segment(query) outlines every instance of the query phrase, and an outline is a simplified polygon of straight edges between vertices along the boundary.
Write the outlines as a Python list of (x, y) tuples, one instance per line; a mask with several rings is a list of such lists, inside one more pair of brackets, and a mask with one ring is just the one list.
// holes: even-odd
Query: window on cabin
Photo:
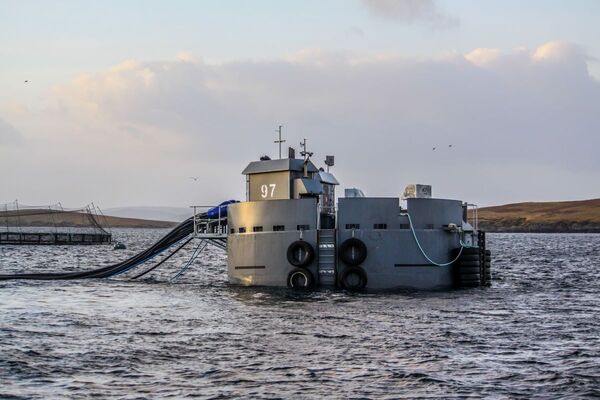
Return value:
[(383, 230), (387, 229), (387, 224), (383, 223), (376, 223), (375, 225), (374, 223), (373, 229), (379, 230)]
[(310, 228), (310, 226), (308, 225), (297, 225), (297, 230), (302, 231), (311, 229)]
[(238, 233), (244, 233), (246, 232), (246, 228), (244, 227), (240, 227), (238, 231), (240, 232)]
[(263, 231), (263, 227), (261, 226), (254, 226), (253, 228), (253, 232), (261, 232)]
[(285, 230), (285, 226), (283, 225), (274, 225), (273, 227), (273, 231), (283, 231)]
[(346, 229), (360, 229), (360, 224), (346, 224)]

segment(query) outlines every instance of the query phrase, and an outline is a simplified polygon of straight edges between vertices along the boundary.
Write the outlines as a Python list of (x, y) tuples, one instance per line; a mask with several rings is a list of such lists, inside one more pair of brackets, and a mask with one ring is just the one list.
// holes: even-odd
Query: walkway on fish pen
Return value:
[(16, 201), (0, 205), (0, 245), (85, 245), (108, 244), (112, 243), (112, 234), (106, 220), (100, 209), (93, 204), (77, 209), (64, 209), (60, 203), (48, 206), (24, 206)]

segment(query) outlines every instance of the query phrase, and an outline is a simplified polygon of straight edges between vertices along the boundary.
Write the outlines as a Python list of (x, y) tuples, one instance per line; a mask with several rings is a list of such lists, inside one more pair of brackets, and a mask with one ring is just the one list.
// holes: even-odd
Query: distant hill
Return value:
[[(93, 222), (90, 218), (88, 214), (77, 212), (69, 212), (56, 210), (40, 209), (27, 209), (29, 210), (11, 211), (6, 212), (0, 211), (0, 224), (5, 224), (9, 226), (34, 227), (51, 227), (55, 226), (64, 227), (88, 227), (93, 226)], [(151, 220), (131, 218), (125, 218), (109, 216), (104, 217), (98, 216), (97, 221), (103, 228), (166, 228), (173, 227), (177, 223), (171, 221)]]
[(145, 219), (152, 220), (167, 221), (180, 222), (192, 216), (192, 209), (188, 207), (162, 207), (141, 206), (137, 207), (122, 207), (110, 208), (103, 210), (104, 215), (125, 218)]
[(479, 227), (484, 230), (492, 232), (600, 232), (600, 198), (590, 200), (555, 202), (530, 202), (509, 204), (483, 208), (479, 208)]
[(105, 216), (105, 219), (101, 217), (99, 219), (102, 225), (107, 224), (111, 228), (167, 228), (174, 227), (178, 222), (168, 221), (154, 220), (131, 218), (126, 218), (109, 216)]

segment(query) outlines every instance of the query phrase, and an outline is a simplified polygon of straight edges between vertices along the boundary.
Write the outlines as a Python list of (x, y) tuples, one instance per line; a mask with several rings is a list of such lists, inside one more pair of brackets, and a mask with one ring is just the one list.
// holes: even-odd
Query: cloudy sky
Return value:
[(276, 157), (275, 128), (282, 123), (287, 144), (296, 145), (306, 137), (318, 165), (326, 154), (336, 154), (335, 172), (343, 187), (360, 187), (370, 196), (400, 196), (406, 183), (432, 183), (435, 196), (462, 199), (485, 205), (513, 202), (600, 198), (600, 1), (438, 1), (430, 0), (166, 1), (0, 1), (0, 203), (16, 200), (26, 204), (62, 203), (74, 207), (92, 202), (104, 207), (146, 205), (179, 206), (207, 204), (244, 196), (244, 181), (240, 173), (247, 163), (265, 153)]

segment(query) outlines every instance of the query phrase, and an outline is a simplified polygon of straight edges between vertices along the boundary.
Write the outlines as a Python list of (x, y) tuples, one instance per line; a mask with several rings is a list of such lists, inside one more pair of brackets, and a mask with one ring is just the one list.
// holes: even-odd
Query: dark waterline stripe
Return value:
[(412, 263), (414, 264), (394, 264), (394, 267), (413, 267), (430, 266), (435, 266), (432, 264), (416, 264)]

